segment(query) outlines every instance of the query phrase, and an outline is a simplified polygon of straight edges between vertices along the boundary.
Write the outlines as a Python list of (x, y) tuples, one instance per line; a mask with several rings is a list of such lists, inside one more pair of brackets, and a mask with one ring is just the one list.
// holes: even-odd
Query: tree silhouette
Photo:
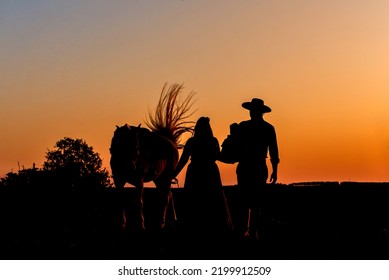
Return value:
[(75, 187), (91, 187), (96, 188), (109, 186), (110, 182), (108, 178), (108, 171), (104, 168), (102, 168), (102, 161), (99, 154), (93, 150), (93, 147), (89, 146), (84, 140), (65, 137), (57, 142), (53, 150), (49, 150), (46, 154), (46, 160), (43, 165), (43, 170), (51, 172), (55, 176), (59, 178), (63, 184)]

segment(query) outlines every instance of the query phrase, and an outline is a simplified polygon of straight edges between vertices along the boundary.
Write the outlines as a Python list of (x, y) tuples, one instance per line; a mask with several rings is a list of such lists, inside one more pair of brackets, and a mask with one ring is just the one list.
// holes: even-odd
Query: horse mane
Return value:
[(180, 138), (183, 133), (188, 132), (193, 132), (194, 122), (186, 120), (196, 111), (190, 111), (193, 104), (193, 99), (195, 92), (190, 92), (182, 101), (180, 98), (180, 94), (184, 87), (183, 84), (178, 84), (176, 83), (168, 87), (166, 82), (161, 92), (158, 104), (154, 113), (149, 112), (149, 117), (145, 122), (148, 128), (152, 131), (157, 132), (172, 141), (179, 148), (184, 147), (180, 143)]

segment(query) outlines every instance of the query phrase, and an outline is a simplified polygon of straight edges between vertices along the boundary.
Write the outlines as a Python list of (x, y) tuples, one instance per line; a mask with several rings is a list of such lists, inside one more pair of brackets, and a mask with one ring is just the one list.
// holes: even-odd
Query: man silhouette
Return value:
[(239, 125), (238, 133), (239, 135), (239, 161), (236, 172), (237, 174), (238, 187), (241, 195), (242, 201), (244, 220), (248, 222), (246, 223), (244, 236), (249, 238), (258, 239), (258, 228), (261, 209), (264, 199), (264, 195), (268, 174), (266, 159), (269, 152), (272, 166), (272, 173), (270, 177), (270, 183), (275, 184), (277, 180), (277, 169), (279, 161), (278, 149), (276, 135), (274, 127), (263, 119), (263, 114), (271, 112), (271, 109), (265, 105), (263, 100), (254, 97), (250, 102), (243, 102), (242, 107), (250, 111), (250, 120), (242, 121)]

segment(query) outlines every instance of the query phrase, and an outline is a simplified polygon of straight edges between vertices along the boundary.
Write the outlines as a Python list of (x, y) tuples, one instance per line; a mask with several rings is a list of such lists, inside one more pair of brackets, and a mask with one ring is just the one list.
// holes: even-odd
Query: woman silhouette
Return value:
[(230, 216), (223, 190), (219, 170), (216, 161), (220, 152), (219, 142), (214, 136), (210, 124), (210, 119), (207, 117), (200, 117), (196, 124), (193, 135), (186, 143), (181, 157), (176, 168), (175, 175), (178, 175), (190, 158), (191, 161), (187, 169), (184, 187), (185, 199), (185, 209), (183, 223), (189, 234), (194, 234), (198, 236), (211, 237), (219, 237), (225, 234), (231, 229), (232, 225)]

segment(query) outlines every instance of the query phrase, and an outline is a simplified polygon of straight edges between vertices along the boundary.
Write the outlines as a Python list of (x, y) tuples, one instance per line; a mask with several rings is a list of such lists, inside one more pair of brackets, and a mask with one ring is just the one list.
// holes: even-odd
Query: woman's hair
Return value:
[(210, 119), (207, 117), (200, 117), (196, 123), (194, 130), (194, 137), (209, 138), (213, 137), (213, 133), (212, 129), (210, 125)]

